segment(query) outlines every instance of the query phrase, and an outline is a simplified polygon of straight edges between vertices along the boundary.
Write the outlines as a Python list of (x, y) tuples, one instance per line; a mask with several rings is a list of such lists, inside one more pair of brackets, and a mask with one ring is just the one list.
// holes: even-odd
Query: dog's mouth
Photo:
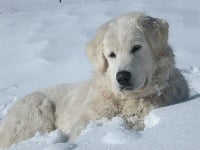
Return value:
[(145, 78), (145, 79), (141, 87), (140, 88), (140, 89), (144, 89), (148, 84), (148, 78)]
[(145, 80), (143, 80), (142, 84), (138, 87), (133, 87), (135, 86), (130, 84), (126, 85), (120, 85), (120, 88), (119, 86), (121, 92), (122, 91), (137, 91), (141, 89), (143, 89), (147, 86), (148, 82), (148, 80), (146, 77)]
[(121, 85), (120, 88), (121, 92), (123, 90), (133, 90), (133, 86), (127, 86)]

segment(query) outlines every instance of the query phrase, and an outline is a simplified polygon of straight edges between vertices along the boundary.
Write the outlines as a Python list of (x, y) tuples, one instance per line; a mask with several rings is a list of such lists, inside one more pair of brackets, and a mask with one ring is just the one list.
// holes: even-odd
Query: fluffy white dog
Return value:
[(132, 129), (139, 130), (144, 129), (143, 117), (153, 108), (176, 103), (187, 99), (188, 95), (188, 87), (186, 82), (179, 70), (175, 68), (174, 56), (171, 48), (168, 44), (168, 23), (164, 20), (147, 16), (141, 13), (129, 13), (112, 20), (101, 26), (96, 35), (88, 44), (87, 49), (88, 57), (95, 66), (96, 70), (91, 81), (80, 85), (62, 85), (52, 88), (41, 90), (33, 93), (16, 102), (3, 121), (0, 126), (0, 147), (6, 147), (12, 144), (31, 137), (37, 132), (49, 132), (58, 128), (64, 132), (69, 133), (71, 140), (76, 137), (89, 121), (102, 118), (111, 118), (115, 116), (119, 116), (123, 118)]

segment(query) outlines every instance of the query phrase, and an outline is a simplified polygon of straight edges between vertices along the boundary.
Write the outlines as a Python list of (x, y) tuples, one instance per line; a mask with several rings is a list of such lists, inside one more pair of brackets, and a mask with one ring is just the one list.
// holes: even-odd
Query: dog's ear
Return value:
[(103, 53), (104, 49), (103, 42), (105, 33), (107, 29), (107, 24), (109, 23), (105, 23), (105, 24), (101, 26), (98, 30), (96, 35), (93, 39), (88, 42), (86, 49), (87, 54), (91, 62), (95, 65), (96, 71), (96, 72), (101, 73), (102, 73), (106, 72), (108, 65), (107, 61)]
[(162, 19), (157, 18), (153, 18), (149, 16), (142, 15), (138, 17), (138, 26), (141, 31), (144, 32), (145, 35), (153, 50), (156, 55), (159, 56), (165, 55), (167, 53), (166, 48), (168, 45), (168, 30), (169, 26), (167, 22), (168, 21), (166, 21)]

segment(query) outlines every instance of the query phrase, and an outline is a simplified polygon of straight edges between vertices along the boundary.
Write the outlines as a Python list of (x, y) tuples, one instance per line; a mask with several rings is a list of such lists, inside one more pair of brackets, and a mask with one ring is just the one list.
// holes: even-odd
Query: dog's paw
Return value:
[(145, 125), (144, 122), (144, 118), (142, 117), (136, 116), (132, 116), (130, 117), (126, 117), (125, 120), (129, 128), (134, 130), (135, 131), (140, 131), (144, 130)]

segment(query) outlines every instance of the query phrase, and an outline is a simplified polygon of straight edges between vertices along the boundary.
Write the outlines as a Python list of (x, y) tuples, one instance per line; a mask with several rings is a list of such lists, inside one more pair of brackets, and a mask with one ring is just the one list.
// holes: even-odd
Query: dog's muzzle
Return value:
[(146, 87), (148, 83), (148, 79), (145, 77), (146, 78), (141, 81), (143, 82), (141, 82), (138, 84), (137, 84), (135, 79), (133, 78), (131, 73), (127, 71), (119, 71), (116, 75), (116, 79), (119, 85), (120, 90), (132, 90), (136, 91), (138, 90)]

